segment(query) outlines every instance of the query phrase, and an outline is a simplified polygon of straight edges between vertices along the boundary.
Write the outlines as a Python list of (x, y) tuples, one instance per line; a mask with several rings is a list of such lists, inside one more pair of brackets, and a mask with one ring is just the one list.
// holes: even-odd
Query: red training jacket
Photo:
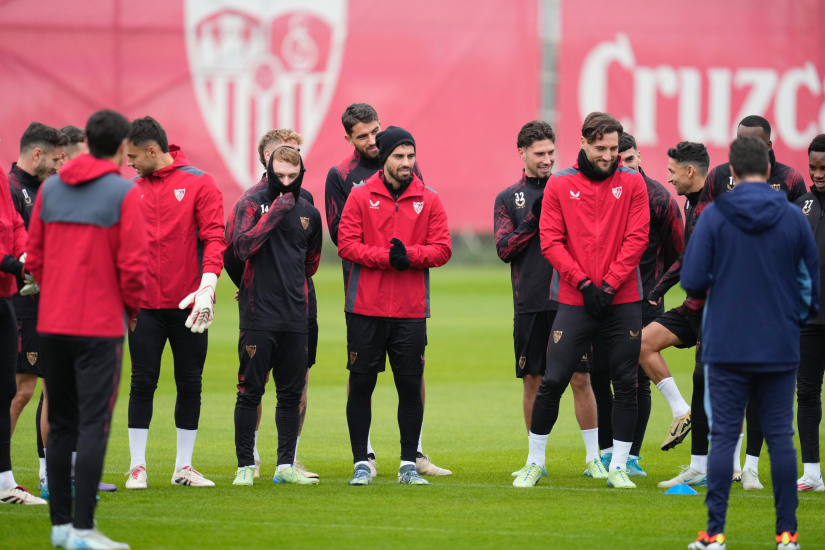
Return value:
[[(27, 235), (23, 221), (13, 204), (9, 188), (9, 184), (4, 171), (0, 167), (0, 217), (0, 260), (7, 255), (11, 255), (17, 260), (26, 250)], [(0, 298), (9, 298), (17, 292), (17, 280), (13, 274), (0, 272)]]
[(174, 160), (173, 164), (144, 177), (133, 180), (140, 189), (149, 238), (148, 268), (146, 286), (142, 307), (146, 309), (177, 309), (182, 299), (198, 289), (203, 271), (220, 275), (226, 246), (222, 194), (210, 175), (192, 166), (178, 146), (170, 145), (170, 153)]
[[(338, 252), (340, 257), (354, 264), (347, 282), (345, 311), (375, 317), (410, 318), (430, 318), (429, 268), (438, 267), (447, 263), (451, 256), (451, 242), (445, 210), (437, 193), (428, 187), (416, 176), (396, 203), (385, 185), (383, 179), (383, 171), (379, 171), (363, 183), (353, 188), (344, 207), (338, 230)], [(393, 237), (400, 239), (406, 247), (411, 267), (402, 273), (389, 265), (390, 241)]]
[(147, 238), (140, 200), (140, 189), (119, 176), (119, 168), (113, 163), (84, 154), (65, 164), (58, 175), (51, 176), (43, 183), (35, 203), (29, 227), (28, 252), (26, 266), (40, 285), (40, 304), (37, 330), (42, 333), (88, 337), (123, 337), (127, 319), (133, 318), (139, 310), (144, 288), (147, 258)]
[(578, 170), (578, 164), (552, 175), (546, 187), (539, 226), (542, 253), (556, 269), (551, 284), (551, 300), (570, 305), (583, 306), (583, 296), (576, 286), (587, 277), (600, 288), (604, 281), (615, 289), (613, 304), (636, 302), (643, 299), (642, 282), (638, 266), (649, 240), (650, 215), (646, 185), (640, 173), (620, 165), (613, 175), (601, 182), (588, 179)]

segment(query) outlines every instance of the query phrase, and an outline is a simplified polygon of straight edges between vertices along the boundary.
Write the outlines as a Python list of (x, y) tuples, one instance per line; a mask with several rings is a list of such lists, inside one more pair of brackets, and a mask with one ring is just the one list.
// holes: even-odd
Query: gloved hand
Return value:
[(202, 333), (210, 326), (213, 319), (215, 299), (215, 290), (218, 278), (216, 274), (212, 273), (203, 273), (200, 286), (197, 291), (192, 293), (182, 300), (179, 305), (180, 310), (192, 306), (192, 311), (185, 323), (186, 327), (191, 329), (192, 333)]
[(404, 244), (398, 238), (394, 238), (390, 241), (392, 245), (389, 252), (389, 259), (390, 265), (399, 271), (404, 271), (410, 268), (410, 261)]
[(604, 314), (608, 315), (612, 313), (612, 302), (615, 294), (615, 290), (610, 285), (605, 282), (603, 282), (601, 289), (602, 294), (603, 292), (604, 308)]
[(542, 208), (543, 194), (535, 199), (531, 207), (531, 210), (534, 216), (538, 219), (540, 219)]
[(593, 318), (600, 319), (605, 316), (605, 312), (604, 293), (594, 285), (590, 279), (584, 279), (578, 286), (583, 296), (584, 306), (588, 314)]
[(24, 271), (24, 286), (20, 290), (20, 295), (25, 296), (37, 294), (41, 291), (38, 283), (34, 280), (33, 276), (29, 273)]

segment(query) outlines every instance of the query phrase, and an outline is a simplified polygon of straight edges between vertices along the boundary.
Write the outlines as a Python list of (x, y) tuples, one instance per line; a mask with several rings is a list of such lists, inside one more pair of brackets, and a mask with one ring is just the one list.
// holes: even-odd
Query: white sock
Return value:
[(371, 444), (371, 428), (368, 434), (367, 449), (367, 453), (370, 454), (374, 455), (375, 453), (373, 448)]
[(129, 441), (131, 460), (130, 470), (135, 468), (141, 465), (146, 466), (146, 460), (145, 455), (149, 430), (145, 429), (129, 428)]
[(46, 464), (46, 456), (47, 450), (44, 446), (44, 457), (43, 461), (44, 467), (44, 475), (42, 476), (45, 481), (44, 481), (47, 485), (48, 481), (48, 470)]
[(821, 478), (820, 463), (803, 463), (804, 474), (813, 479), (817, 480)]
[(12, 471), (10, 470), (4, 472), (0, 472), (0, 490), (5, 490), (14, 489), (17, 485), (14, 478)]
[(633, 455), (632, 454), (627, 457), (631, 460), (639, 460), (641, 456)]
[(690, 411), (690, 407), (687, 402), (683, 399), (673, 378), (669, 377), (660, 381), (656, 386), (665, 397), (672, 410), (673, 418), (683, 416)]
[(701, 473), (707, 473), (708, 455), (691, 455), (691, 460), (690, 467), (695, 470)]
[(422, 423), (419, 438), (417, 452), (423, 454), (422, 447), (423, 427), (423, 421)]
[(399, 470), (400, 472), (400, 469), (406, 466), (411, 466), (415, 467), (415, 463), (413, 462), (407, 461), (403, 461), (403, 459), (400, 463)]
[(84, 537), (88, 535), (93, 530), (89, 529), (73, 529), (75, 535), (82, 537)]
[(632, 443), (633, 442), (625, 442), (613, 439), (613, 448), (614, 448), (609, 468), (609, 472), (617, 468), (626, 469), (627, 465), (627, 461)]
[(180, 470), (187, 466), (192, 466), (192, 457), (196, 440), (197, 430), (186, 430), (178, 428), (177, 431), (177, 453), (176, 458), (175, 471)]
[(279, 464), (277, 467), (276, 472), (279, 472), (283, 470), (293, 466), (292, 464)]
[(601, 455), (603, 456), (606, 454), (612, 454), (614, 449), (613, 446), (601, 450)]
[(297, 436), (296, 443), (295, 452), (295, 456), (294, 460), (297, 461), (297, 455), (298, 447), (300, 440), (300, 436)]
[(363, 465), (369, 467), (369, 462), (367, 461), (359, 461), (354, 464), (354, 468), (358, 466), (359, 465)]
[(253, 456), (255, 460), (260, 461), (260, 456), (258, 452), (257, 446), (258, 434), (258, 430), (255, 431), (254, 443), (253, 452)]
[(545, 467), (545, 457), (547, 442), (550, 435), (539, 435), (529, 432), (528, 440), (529, 444), (529, 451), (527, 460), (527, 464), (535, 464), (542, 467)]
[(741, 457), (741, 450), (744, 434), (740, 434), (738, 441), (736, 445), (734, 454), (733, 459), (733, 463), (734, 471), (738, 472), (742, 472)]
[(71, 465), (71, 478), (75, 478), (75, 469), (77, 454), (76, 450), (75, 452), (72, 452)]
[(746, 456), (744, 468), (745, 470), (749, 469), (753, 469), (753, 470), (758, 472), (758, 467), (759, 457), (752, 456), (746, 453)]
[(39, 475), (39, 479), (45, 479), (46, 475), (46, 465), (45, 452), (45, 448), (44, 450), (44, 458), (40, 458), (39, 460), (40, 464)]
[(598, 428), (587, 430), (581, 430), (586, 449), (586, 464), (589, 464), (593, 460), (599, 458), (598, 435)]

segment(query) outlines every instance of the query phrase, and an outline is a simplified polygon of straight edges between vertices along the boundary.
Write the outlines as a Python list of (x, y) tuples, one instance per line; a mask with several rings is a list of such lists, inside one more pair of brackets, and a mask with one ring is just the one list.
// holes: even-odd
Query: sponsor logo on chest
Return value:
[(380, 201), (381, 200), (375, 201), (370, 200), (370, 208), (373, 209), (379, 209)]
[(574, 193), (573, 190), (570, 190), (570, 199), (579, 200), (580, 200), (580, 196), (581, 192), (580, 191)]

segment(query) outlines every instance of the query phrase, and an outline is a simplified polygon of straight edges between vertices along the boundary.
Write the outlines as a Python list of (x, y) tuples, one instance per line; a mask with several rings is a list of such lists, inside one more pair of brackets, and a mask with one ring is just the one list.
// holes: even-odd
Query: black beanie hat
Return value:
[[(303, 177), (305, 170), (302, 157), (300, 161), (300, 170), (298, 175), (289, 186), (284, 186), (280, 179), (274, 174), (272, 166), (274, 155), (271, 155), (267, 164), (267, 171), (268, 189), (272, 200), (274, 200), (283, 193), (284, 194), (289, 192), (293, 193), (296, 203), (299, 197)], [(285, 147), (293, 148), (288, 146), (280, 146)], [(273, 152), (279, 148), (278, 146)]]
[(398, 146), (406, 144), (411, 144), (415, 149), (415, 141), (412, 135), (407, 131), (400, 127), (388, 126), (386, 129), (378, 133), (376, 137), (376, 142), (379, 149), (379, 163), (383, 167), (387, 159)]

